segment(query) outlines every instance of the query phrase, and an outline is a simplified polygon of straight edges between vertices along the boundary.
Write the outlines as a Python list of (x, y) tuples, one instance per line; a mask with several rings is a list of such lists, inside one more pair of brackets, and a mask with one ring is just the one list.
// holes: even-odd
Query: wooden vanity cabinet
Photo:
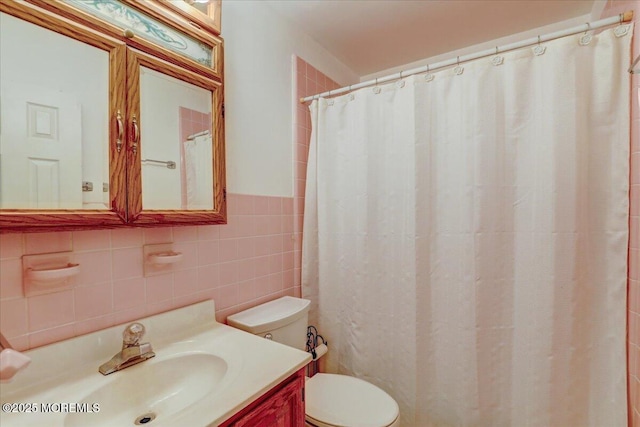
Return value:
[(222, 423), (221, 427), (304, 427), (305, 421), (304, 389), (305, 377), (303, 368), (266, 393), (230, 419)]
[[(109, 56), (108, 120), (104, 151), (108, 156), (109, 183), (93, 182), (94, 191), (108, 192), (108, 201), (96, 209), (86, 207), (76, 208), (0, 208), (0, 232), (31, 232), (141, 226), (147, 227), (226, 223), (223, 75), (223, 42), (213, 28), (192, 23), (182, 8), (161, 1), (115, 0), (96, 2), (45, 0), (1, 0), (0, 11), (9, 15), (107, 52)], [(142, 76), (156, 73), (156, 80), (171, 80), (185, 86), (185, 93), (193, 88), (203, 90), (209, 103), (208, 111), (201, 109), (203, 116), (209, 117), (210, 150), (212, 157), (206, 181), (193, 173), (203, 169), (202, 162), (185, 167), (184, 146), (189, 138), (184, 137), (181, 107), (172, 104), (171, 119), (144, 112), (145, 99), (141, 96)], [(159, 185), (148, 187), (154, 180), (149, 177), (145, 188), (143, 167), (161, 169), (163, 164), (178, 175), (181, 183), (175, 184), (181, 201), (164, 205), (150, 203), (154, 192), (161, 196), (175, 191)], [(161, 157), (147, 154), (143, 159), (144, 151), (158, 143), (157, 138), (149, 137), (155, 128), (173, 122), (176, 155)], [(202, 193), (198, 203), (187, 201), (194, 191), (187, 191), (185, 176), (190, 171), (191, 182), (197, 182)], [(143, 163), (159, 160), (160, 165), (144, 166)], [(121, 24), (122, 15), (130, 16), (130, 22)], [(200, 184), (211, 179), (211, 186)], [(202, 204), (203, 197), (212, 202)], [(131, 25), (135, 33), (126, 26)]]

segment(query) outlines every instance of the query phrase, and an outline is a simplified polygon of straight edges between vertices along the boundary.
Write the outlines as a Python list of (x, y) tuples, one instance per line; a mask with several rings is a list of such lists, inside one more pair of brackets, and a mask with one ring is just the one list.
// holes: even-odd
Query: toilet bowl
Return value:
[[(345, 375), (320, 373), (306, 380), (305, 389), (306, 423), (310, 427), (399, 427), (399, 408), (395, 400), (380, 388), (363, 380)], [(306, 333), (308, 321), (309, 300), (286, 296), (227, 317), (227, 323), (232, 326), (302, 350), (306, 349)]]
[(366, 427), (387, 427), (399, 425), (398, 415), (399, 411), (397, 403), (385, 392), (372, 384), (357, 378), (345, 375), (320, 373), (306, 380), (305, 392), (307, 425), (317, 427), (351, 426)]

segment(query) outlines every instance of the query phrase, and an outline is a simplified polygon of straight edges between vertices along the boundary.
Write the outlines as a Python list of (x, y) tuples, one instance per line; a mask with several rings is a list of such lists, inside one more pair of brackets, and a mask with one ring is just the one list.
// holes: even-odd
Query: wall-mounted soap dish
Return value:
[(73, 287), (73, 277), (79, 274), (80, 268), (79, 264), (73, 262), (72, 258), (73, 252), (60, 252), (56, 253), (33, 255), (26, 255), (22, 257), (23, 269), (23, 287), (25, 296), (29, 297), (31, 296), (62, 291)]
[(156, 265), (172, 264), (181, 261), (183, 257), (182, 253), (171, 251), (166, 251), (150, 254), (147, 258), (147, 262)]
[(183, 260), (183, 254), (179, 252), (174, 251), (171, 243), (166, 244), (160, 244), (146, 245), (143, 247), (144, 265), (144, 273), (145, 277), (149, 275), (164, 273), (170, 270), (170, 266)]
[(28, 277), (32, 282), (47, 283), (51, 283), (60, 281), (76, 275), (79, 273), (79, 264), (67, 263), (69, 264), (60, 267), (42, 268), (30, 268), (25, 271)]

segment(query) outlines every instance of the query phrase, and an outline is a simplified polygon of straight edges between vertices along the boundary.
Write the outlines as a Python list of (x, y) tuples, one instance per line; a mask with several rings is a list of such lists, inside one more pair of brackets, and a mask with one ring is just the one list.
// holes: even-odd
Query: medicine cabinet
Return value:
[(212, 29), (196, 25), (163, 2), (140, 2), (131, 0), (68, 0), (64, 2), (37, 0), (22, 1), (2, 0), (0, 9), (0, 231), (38, 231), (192, 224), (217, 224), (226, 222), (225, 157), (224, 150), (222, 41)]

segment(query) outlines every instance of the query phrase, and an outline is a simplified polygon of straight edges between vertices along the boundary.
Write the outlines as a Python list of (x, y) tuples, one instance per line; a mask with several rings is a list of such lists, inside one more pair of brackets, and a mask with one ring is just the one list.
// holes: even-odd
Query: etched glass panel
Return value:
[(212, 48), (201, 42), (184, 34), (153, 18), (116, 0), (66, 0), (72, 5), (90, 14), (121, 28), (131, 30), (137, 35), (160, 46), (187, 57), (208, 67), (212, 67)]

